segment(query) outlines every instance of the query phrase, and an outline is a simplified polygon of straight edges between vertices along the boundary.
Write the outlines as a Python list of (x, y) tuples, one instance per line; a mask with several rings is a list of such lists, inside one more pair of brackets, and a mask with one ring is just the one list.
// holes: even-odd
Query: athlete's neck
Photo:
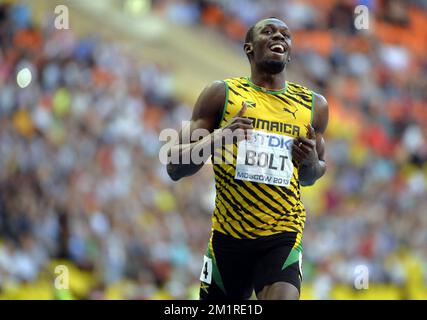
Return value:
[(286, 70), (284, 69), (283, 71), (277, 74), (273, 74), (262, 72), (257, 71), (259, 70), (252, 70), (251, 75), (251, 80), (255, 85), (271, 90), (282, 90), (286, 85)]

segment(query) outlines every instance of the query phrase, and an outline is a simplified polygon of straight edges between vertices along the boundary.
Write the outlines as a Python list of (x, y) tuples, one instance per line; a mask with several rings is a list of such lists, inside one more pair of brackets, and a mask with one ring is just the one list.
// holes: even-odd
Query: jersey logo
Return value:
[(245, 104), (246, 102), (247, 107), (251, 108), (255, 108), (256, 107), (256, 103), (251, 101), (244, 101)]
[(208, 294), (209, 285), (203, 282), (201, 282), (200, 288)]
[(293, 119), (296, 119), (296, 115), (295, 114), (298, 110), (299, 109), (295, 107), (295, 111), (293, 111), (293, 112), (286, 108), (286, 107), (282, 109), (284, 110), (282, 111), (284, 111), (288, 113), (293, 114), (291, 115), (295, 118)]

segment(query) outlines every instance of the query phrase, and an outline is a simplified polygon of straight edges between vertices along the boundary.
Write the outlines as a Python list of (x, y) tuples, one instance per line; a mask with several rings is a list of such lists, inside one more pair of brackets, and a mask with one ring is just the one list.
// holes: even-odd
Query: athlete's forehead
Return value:
[(280, 28), (289, 29), (285, 22), (279, 19), (275, 18), (267, 18), (269, 19), (265, 19), (258, 21), (255, 25), (255, 30), (259, 31), (260, 30), (267, 26), (274, 26), (278, 28)]

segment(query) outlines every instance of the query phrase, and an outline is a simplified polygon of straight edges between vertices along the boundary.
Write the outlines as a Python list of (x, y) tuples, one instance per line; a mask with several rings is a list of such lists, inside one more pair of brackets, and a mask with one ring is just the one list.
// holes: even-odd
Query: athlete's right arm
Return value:
[[(192, 175), (199, 171), (206, 161), (212, 154), (215, 146), (220, 142), (224, 141), (227, 135), (234, 133), (237, 137), (237, 141), (244, 139), (247, 135), (246, 131), (252, 129), (251, 120), (241, 117), (247, 108), (245, 104), (234, 118), (230, 120), (227, 126), (216, 131), (219, 125), (223, 114), (226, 96), (226, 86), (224, 82), (220, 81), (216, 81), (204, 89), (197, 100), (193, 111), (191, 120), (189, 125), (181, 130), (178, 143), (171, 147), (168, 153), (168, 158), (167, 171), (172, 180), (176, 181), (184, 177)], [(197, 131), (198, 141), (192, 141), (192, 134), (198, 129), (205, 129)], [(193, 156), (196, 150), (198, 156), (198, 160), (195, 164)], [(180, 161), (171, 161), (178, 158)], [(174, 158), (173, 155), (180, 155)], [(190, 160), (186, 162), (182, 160)]]

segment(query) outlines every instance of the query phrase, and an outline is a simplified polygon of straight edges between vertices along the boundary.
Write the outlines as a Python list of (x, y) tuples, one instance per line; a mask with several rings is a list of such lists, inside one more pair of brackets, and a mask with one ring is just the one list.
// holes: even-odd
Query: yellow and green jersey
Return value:
[(254, 131), (252, 138), (238, 143), (226, 145), (216, 149), (213, 156), (216, 190), (216, 204), (213, 216), (213, 229), (237, 238), (252, 239), (287, 231), (298, 233), (296, 246), (300, 243), (306, 217), (305, 209), (300, 197), (300, 186), (297, 167), (291, 156), (291, 146), (294, 138), (307, 135), (306, 125), (312, 122), (313, 114), (313, 92), (307, 88), (288, 81), (284, 89), (276, 92), (254, 85), (248, 77), (225, 79), (227, 94), (222, 119), (219, 126), (224, 127), (238, 112), (245, 101), (248, 107), (243, 117), (251, 118)]

